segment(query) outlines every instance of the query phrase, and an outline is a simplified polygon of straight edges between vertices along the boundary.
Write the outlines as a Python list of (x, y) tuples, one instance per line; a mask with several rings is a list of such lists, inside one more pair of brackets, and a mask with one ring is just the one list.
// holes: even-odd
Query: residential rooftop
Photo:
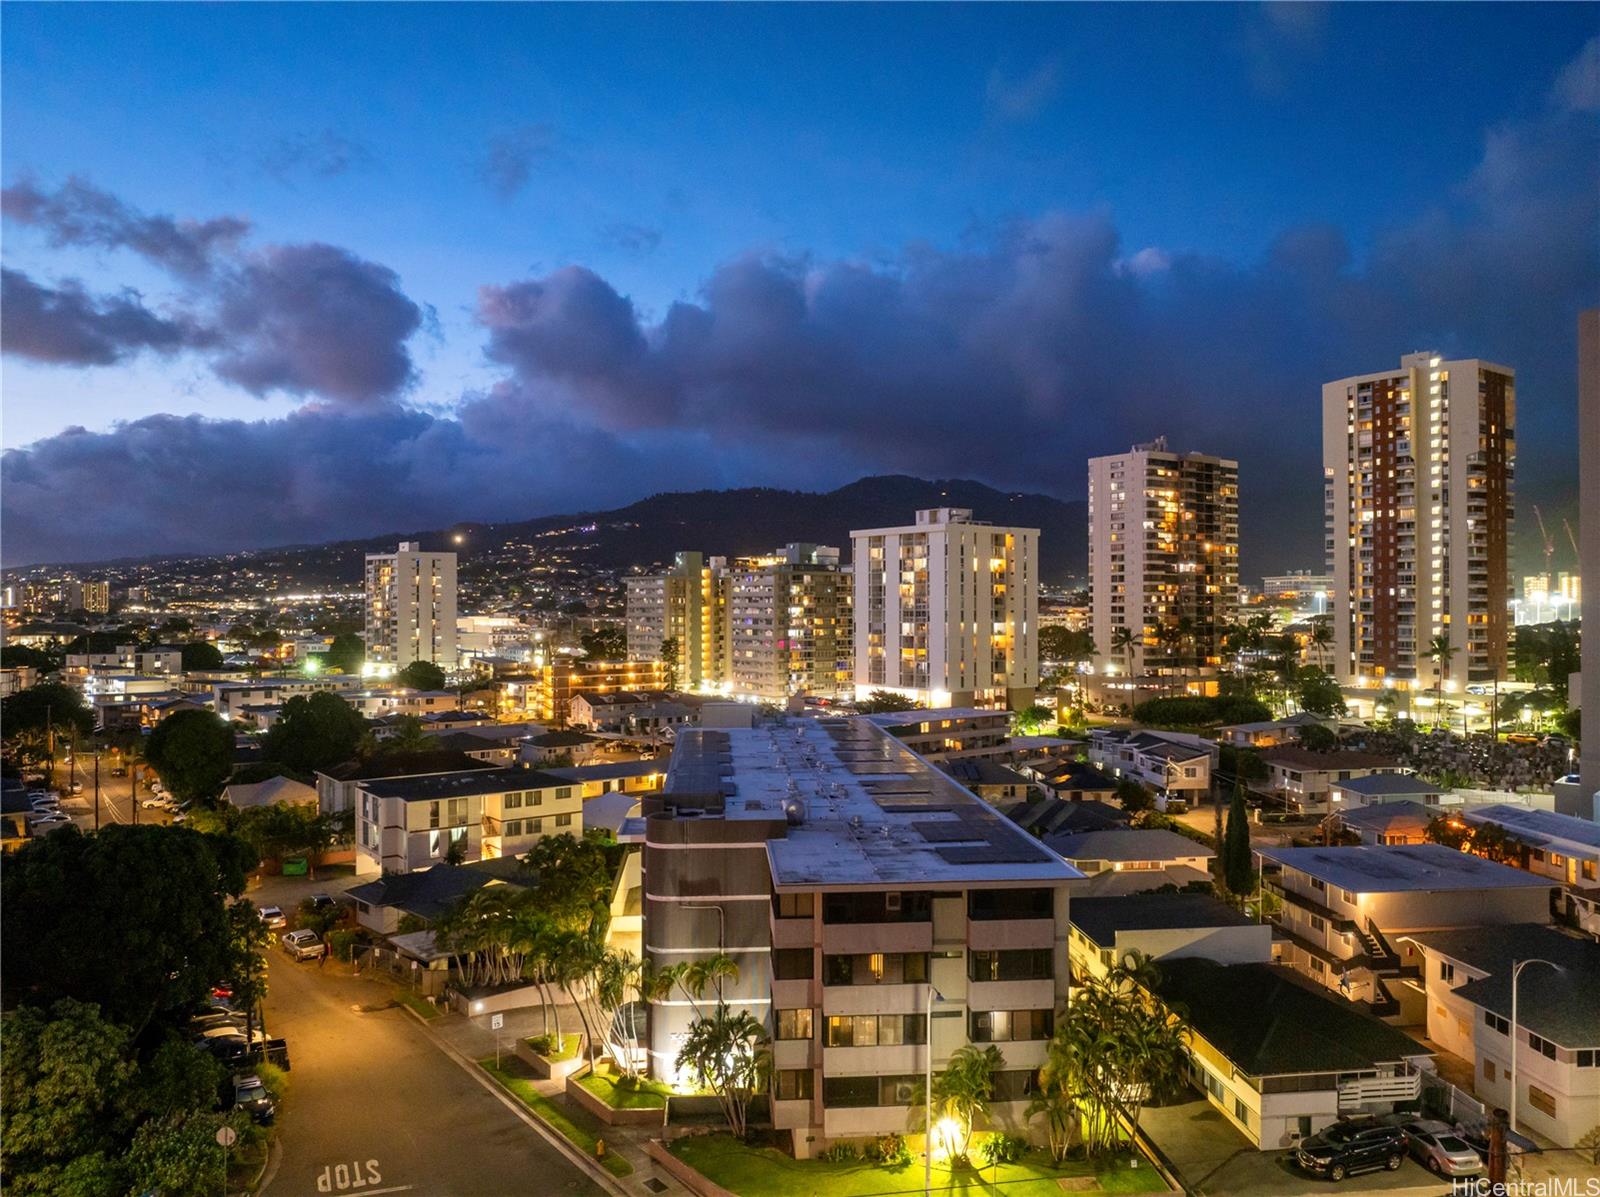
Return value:
[(1402, 769), (1401, 762), (1394, 758), (1378, 754), (1349, 751), (1315, 752), (1298, 746), (1286, 745), (1261, 750), (1261, 758), (1270, 764), (1278, 764), (1297, 769), (1330, 772), (1358, 769)]
[(727, 820), (760, 820), (785, 824), (784, 834), (767, 840), (771, 875), (779, 887), (958, 885), (988, 882), (1057, 884), (1083, 876), (964, 787), (908, 749), (869, 717), (848, 719), (781, 719), (750, 728), (690, 730), (679, 736), (665, 786), (680, 812), (699, 794)]
[(1335, 818), (1346, 827), (1363, 831), (1380, 832), (1391, 831), (1401, 827), (1424, 829), (1438, 813), (1438, 808), (1405, 799), (1354, 807), (1336, 812)]
[(1471, 821), (1493, 822), (1532, 846), (1543, 846), (1556, 841), (1565, 841), (1600, 850), (1600, 823), (1552, 811), (1509, 804), (1498, 804), (1463, 811), (1463, 817)]
[(1073, 897), (1070, 906), (1070, 922), (1101, 948), (1114, 948), (1118, 932), (1196, 929), (1254, 925), (1254, 921), (1211, 895), (1178, 893), (1141, 893), (1110, 897)]
[(1212, 848), (1170, 830), (1153, 828), (1126, 828), (1087, 831), (1076, 834), (1052, 836), (1045, 842), (1067, 860), (1101, 860), (1115, 862), (1140, 861), (1174, 861), (1199, 857), (1212, 859), (1216, 854)]
[(1600, 943), (1541, 924), (1509, 925), (1408, 933), (1402, 937), (1446, 956), (1470, 970), (1488, 974), (1456, 988), (1454, 993), (1503, 1017), (1511, 1017), (1511, 969), (1517, 961), (1537, 958), (1554, 962), (1559, 968), (1537, 965), (1525, 970), (1518, 986), (1518, 1023), (1561, 1046), (1574, 1049), (1600, 1047)]
[(861, 716), (877, 726), (887, 729), (913, 728), (923, 723), (935, 723), (947, 721), (983, 719), (1000, 719), (1009, 724), (1009, 713), (1004, 710), (989, 708), (968, 708), (949, 707), (945, 708), (914, 709), (905, 711), (879, 712)]
[(1437, 843), (1412, 845), (1368, 845), (1296, 848), (1263, 847), (1256, 850), (1263, 859), (1294, 869), (1326, 883), (1356, 893), (1430, 892), (1552, 887), (1551, 880)]
[(499, 768), (457, 771), (402, 778), (377, 779), (363, 783), (363, 789), (377, 797), (398, 799), (408, 802), (479, 796), (516, 791), (579, 785), (590, 777), (584, 768), (549, 770), (517, 766)]
[(1428, 782), (1412, 774), (1394, 773), (1390, 774), (1374, 774), (1359, 778), (1332, 782), (1331, 788), (1367, 798), (1439, 797), (1445, 792), (1444, 788)]
[(1253, 1077), (1357, 1071), (1433, 1054), (1424, 1045), (1283, 966), (1256, 963), (1225, 965), (1194, 957), (1161, 960), (1156, 988), (1163, 1001), (1184, 1006), (1190, 1024), (1243, 1074)]

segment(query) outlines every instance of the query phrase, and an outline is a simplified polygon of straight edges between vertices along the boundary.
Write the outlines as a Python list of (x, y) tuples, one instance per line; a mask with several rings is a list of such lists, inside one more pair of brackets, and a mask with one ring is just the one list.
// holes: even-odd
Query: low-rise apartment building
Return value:
[(947, 707), (872, 714), (865, 717), (929, 762), (936, 764), (951, 760), (1006, 756), (1009, 750), (1011, 714), (1003, 709), (956, 708)]
[(1416, 933), (1406, 938), (1422, 951), (1426, 964), (1412, 985), (1426, 993), (1428, 1038), (1472, 1066), (1473, 1093), (1490, 1108), (1511, 1108), (1512, 970), (1519, 961), (1534, 961), (1524, 968), (1518, 986), (1516, 1013), (1516, 1114), (1519, 1130), (1531, 1130), (1562, 1147), (1572, 1147), (1600, 1126), (1600, 943), (1541, 925), (1512, 925)]
[(1209, 794), (1212, 770), (1219, 759), (1217, 746), (1199, 736), (1174, 732), (1139, 730), (1098, 729), (1090, 733), (1088, 757), (1091, 764), (1118, 777), (1127, 777), (1156, 792), (1158, 808), (1164, 810), (1169, 800), (1197, 801)]
[(1414, 991), (1400, 982), (1416, 975), (1421, 961), (1414, 944), (1397, 942), (1398, 935), (1425, 930), (1549, 922), (1550, 883), (1521, 871), (1435, 843), (1411, 845), (1369, 845), (1305, 848), (1258, 848), (1264, 886), (1282, 900), (1273, 920), (1287, 938), (1280, 958), (1310, 979), (1370, 1007), (1373, 1012), (1409, 1023), (1422, 1021)]
[(1460, 817), (1470, 825), (1495, 825), (1526, 847), (1519, 862), (1527, 871), (1563, 885), (1567, 913), (1585, 933), (1600, 937), (1600, 823), (1547, 810), (1504, 804), (1465, 809)]
[(1272, 962), (1273, 938), (1271, 925), (1256, 922), (1211, 895), (1194, 893), (1144, 893), (1112, 897), (1073, 896), (1069, 953), (1074, 977), (1105, 977), (1113, 967), (1137, 952), (1157, 963), (1196, 956), (1223, 964)]
[(1311, 712), (1300, 712), (1282, 719), (1223, 726), (1217, 730), (1219, 742), (1230, 746), (1257, 749), (1297, 744), (1306, 727), (1320, 727), (1331, 731), (1337, 728), (1338, 721), (1336, 717), (1319, 715)]
[(1411, 801), (1395, 801), (1337, 810), (1323, 822), (1336, 836), (1342, 832), (1356, 836), (1360, 843), (1370, 845), (1390, 845), (1421, 844), (1428, 842), (1428, 829), (1439, 809)]
[(1167, 886), (1211, 885), (1209, 868), (1216, 851), (1190, 838), (1166, 829), (1128, 828), (1046, 836), (1043, 842), (1089, 879), (1079, 892), (1099, 896), (1125, 895), (1145, 892)]
[(1298, 810), (1327, 810), (1331, 803), (1333, 783), (1375, 775), (1406, 772), (1398, 760), (1380, 755), (1347, 751), (1316, 752), (1292, 745), (1266, 750), (1261, 756), (1268, 768), (1267, 787), (1289, 807)]
[[(644, 958), (657, 968), (723, 950), (739, 962), (739, 977), (725, 983), (722, 1000), (766, 1023), (773, 1033), (773, 1120), (802, 1157), (836, 1142), (904, 1130), (920, 1077), (968, 1042), (993, 1043), (1005, 1054), (989, 1116), (996, 1127), (1025, 1135), (1027, 1095), (1068, 992), (1068, 887), (1080, 874), (869, 719), (779, 719), (746, 729), (689, 729), (677, 739), (663, 795), (644, 802)], [(653, 1073), (674, 1081), (677, 1047), (695, 1014), (686, 997), (676, 993), (651, 1004), (649, 1051)]]
[(1196, 956), (1163, 961), (1156, 993), (1163, 1002), (1183, 1009), (1190, 1027), (1189, 1048), (1192, 1081), (1231, 1124), (1261, 1151), (1289, 1148), (1343, 1117), (1360, 1113), (1387, 1114), (1417, 1101), (1422, 1090), (1422, 1071), (1433, 1055), (1429, 1049), (1355, 1005), (1315, 987), (1282, 966), (1257, 963), (1221, 964)]
[(628, 692), (665, 690), (667, 683), (667, 666), (659, 658), (612, 661), (556, 655), (531, 672), (499, 678), (502, 717), (534, 720), (556, 727), (565, 727), (571, 716), (570, 703), (578, 693), (598, 695)]
[(282, 707), (290, 698), (325, 691), (347, 698), (369, 686), (367, 680), (357, 675), (338, 675), (320, 674), (315, 676), (263, 678), (251, 681), (218, 683), (211, 688), (210, 702), (214, 710), (225, 719), (239, 718), (248, 707)]

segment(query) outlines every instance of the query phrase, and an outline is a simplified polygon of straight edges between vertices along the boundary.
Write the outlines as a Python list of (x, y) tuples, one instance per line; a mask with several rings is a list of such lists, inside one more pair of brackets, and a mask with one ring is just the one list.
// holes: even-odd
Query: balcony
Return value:
[(1419, 1099), (1421, 1091), (1421, 1073), (1409, 1069), (1401, 1074), (1360, 1078), (1340, 1082), (1337, 1087), (1338, 1105), (1341, 1112), (1359, 1109), (1371, 1103), (1386, 1102), (1410, 1102)]

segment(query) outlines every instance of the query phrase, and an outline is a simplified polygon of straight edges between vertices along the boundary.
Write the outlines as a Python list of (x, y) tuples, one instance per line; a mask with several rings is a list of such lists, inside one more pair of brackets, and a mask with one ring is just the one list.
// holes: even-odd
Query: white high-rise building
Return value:
[(400, 669), (418, 660), (429, 661), (446, 670), (457, 667), (457, 555), (452, 552), (423, 552), (417, 542), (402, 542), (393, 554), (367, 554), (365, 582), (366, 602), (365, 635), (367, 661)]
[[(1089, 460), (1089, 565), (1092, 605), (1092, 635), (1100, 663), (1137, 677), (1153, 672), (1190, 670), (1221, 663), (1223, 635), (1238, 611), (1238, 462), (1200, 454), (1169, 452), (1164, 436), (1119, 454)], [(1118, 629), (1128, 629), (1132, 644), (1119, 644)]]
[(897, 692), (931, 707), (1009, 706), (1015, 710), (1032, 702), (1037, 681), (1038, 529), (999, 527), (973, 520), (970, 509), (941, 508), (917, 511), (913, 526), (853, 531), (854, 637), (854, 685), (858, 700), (877, 690)]
[(849, 575), (840, 571), (840, 549), (806, 543), (792, 543), (768, 555), (736, 559), (729, 570), (727, 679), (732, 695), (741, 699), (781, 703), (793, 695), (808, 695), (830, 699), (852, 696), (853, 690), (840, 663), (848, 656), (842, 639), (848, 635)]
[(1454, 653), (1437, 680), (1447, 688), (1505, 677), (1511, 584), (1509, 560), (1515, 451), (1515, 377), (1512, 369), (1476, 359), (1447, 360), (1432, 352), (1405, 354), (1398, 368), (1333, 381), (1322, 387), (1326, 538), (1337, 677), (1359, 685), (1433, 686), (1437, 676), (1429, 645), (1442, 636)]

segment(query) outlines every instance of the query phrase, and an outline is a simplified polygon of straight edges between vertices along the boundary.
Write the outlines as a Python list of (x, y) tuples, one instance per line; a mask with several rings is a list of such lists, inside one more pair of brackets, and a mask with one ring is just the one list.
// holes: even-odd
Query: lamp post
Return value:
[(1517, 1079), (1518, 1019), (1518, 989), (1521, 972), (1530, 964), (1545, 964), (1559, 971), (1565, 971), (1561, 965), (1543, 958), (1530, 958), (1512, 963), (1512, 1012), (1510, 1028), (1511, 1047), (1510, 1068), (1510, 1085), (1509, 1118), (1511, 1131), (1515, 1133), (1517, 1129), (1517, 1108), (1518, 1102)]
[(932, 1118), (931, 1086), (932, 1080), (932, 1025), (931, 1021), (934, 1003), (944, 999), (931, 982), (927, 987), (925, 1018), (925, 1124), (926, 1128), (924, 1193), (925, 1197), (931, 1194), (931, 1166), (934, 1136), (934, 1126)]

